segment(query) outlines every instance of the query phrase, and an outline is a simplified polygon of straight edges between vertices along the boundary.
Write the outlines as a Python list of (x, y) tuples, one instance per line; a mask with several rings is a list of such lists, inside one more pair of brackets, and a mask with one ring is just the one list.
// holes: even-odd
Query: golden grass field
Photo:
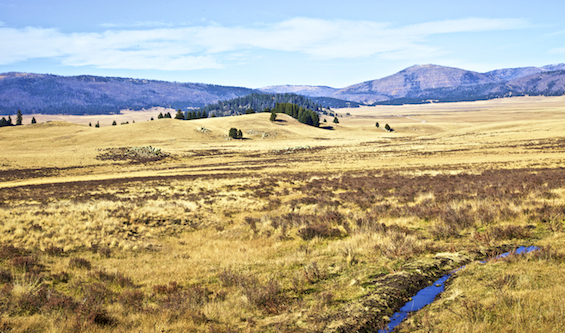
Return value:
[[(565, 97), (521, 97), (478, 102), (368, 107), (335, 110), (340, 116), (338, 125), (329, 116), (320, 128), (309, 127), (279, 113), (277, 122), (270, 122), (268, 113), (184, 121), (158, 118), (147, 112), (82, 118), (36, 115), (37, 124), (0, 129), (3, 150), (0, 167), (0, 332), (329, 332), (374, 331), (385, 326), (390, 315), (421, 288), (448, 271), (466, 263), (467, 267), (456, 274), (440, 299), (408, 319), (397, 331), (480, 332), (490, 331), (561, 332), (565, 327), (563, 303), (565, 195)], [(523, 245), (542, 246), (539, 252), (482, 265), (475, 261)], [(131, 148), (151, 146), (162, 150), (158, 156), (137, 155)], [(226, 136), (231, 126), (242, 130), (244, 140), (231, 140)], [(131, 124), (107, 126), (114, 120)], [(100, 120), (101, 128), (87, 126)], [(382, 130), (387, 123), (396, 131)]]

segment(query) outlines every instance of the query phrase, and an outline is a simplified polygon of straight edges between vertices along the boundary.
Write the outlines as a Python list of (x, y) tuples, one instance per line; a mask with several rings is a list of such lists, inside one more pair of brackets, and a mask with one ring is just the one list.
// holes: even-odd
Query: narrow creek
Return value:
[[(398, 312), (394, 313), (386, 329), (382, 329), (377, 332), (384, 333), (393, 332), (395, 328), (407, 318), (410, 313), (420, 310), (425, 306), (432, 303), (439, 294), (444, 291), (446, 281), (455, 273), (466, 266), (462, 266), (449, 272), (434, 282), (431, 286), (421, 289), (409, 302), (405, 303), (403, 307), (400, 308)], [(494, 259), (500, 259), (514, 253), (517, 254), (524, 254), (540, 249), (535, 246), (524, 247), (522, 246), (513, 251), (506, 252), (495, 257), (480, 261), (481, 263), (485, 264)]]

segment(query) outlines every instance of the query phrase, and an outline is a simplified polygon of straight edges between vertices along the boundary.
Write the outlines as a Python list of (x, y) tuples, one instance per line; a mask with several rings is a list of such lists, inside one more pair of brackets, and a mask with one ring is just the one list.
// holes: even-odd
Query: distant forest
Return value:
[(253, 93), (246, 96), (236, 98), (211, 104), (201, 108), (197, 111), (200, 113), (204, 112), (211, 116), (213, 115), (218, 117), (235, 115), (249, 113), (250, 109), (257, 112), (268, 111), (275, 108), (278, 104), (289, 103), (305, 109), (320, 113), (327, 114), (327, 112), (322, 105), (314, 102), (309, 98), (301, 95), (291, 94), (275, 94)]

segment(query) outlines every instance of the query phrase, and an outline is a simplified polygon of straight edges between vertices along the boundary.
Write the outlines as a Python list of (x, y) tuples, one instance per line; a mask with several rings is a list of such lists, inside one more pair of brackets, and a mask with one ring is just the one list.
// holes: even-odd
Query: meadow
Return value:
[[(3, 152), (0, 166), (0, 332), (371, 332), (385, 327), (393, 313), (423, 287), (454, 268), (467, 265), (453, 276), (439, 300), (412, 316), (396, 330), (403, 332), (483, 332), (487, 331), (562, 332), (565, 326), (564, 287), (565, 158), (565, 97), (524, 97), (475, 102), (338, 109), (338, 125), (330, 118), (315, 129), (282, 114), (273, 123), (265, 113), (184, 121), (169, 119), (141, 120), (126, 125), (91, 127), (87, 125), (39, 118), (37, 124), (0, 129)], [(524, 256), (513, 256), (484, 265), (477, 261), (525, 245), (536, 245), (542, 249)], [(226, 136), (232, 126), (243, 131), (243, 140), (233, 140)], [(396, 131), (382, 130), (387, 123)]]

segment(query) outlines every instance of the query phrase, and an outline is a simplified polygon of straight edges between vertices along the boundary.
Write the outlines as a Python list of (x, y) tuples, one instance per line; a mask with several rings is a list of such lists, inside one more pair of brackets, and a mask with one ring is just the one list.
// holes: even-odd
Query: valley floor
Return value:
[[(468, 264), (451, 282), (440, 300), (410, 318), (399, 331), (495, 331), (512, 326), (514, 331), (563, 331), (562, 283), (565, 210), (565, 98), (522, 98), (466, 103), (348, 109), (338, 110), (339, 124), (328, 118), (318, 130), (281, 115), (272, 123), (267, 114), (186, 121), (164, 119), (98, 128), (58, 121), (0, 129), (0, 140), (4, 149), (0, 170), (0, 330), (43, 331), (285, 332), (330, 332), (373, 331), (386, 325), (389, 316), (418, 290), (453, 268)], [(544, 250), (527, 256), (514, 257), (486, 266), (475, 261), (523, 245), (540, 245)], [(243, 130), (244, 140), (231, 140), (226, 136), (231, 126)], [(396, 131), (382, 130), (387, 123)], [(557, 301), (547, 305), (545, 296)]]

